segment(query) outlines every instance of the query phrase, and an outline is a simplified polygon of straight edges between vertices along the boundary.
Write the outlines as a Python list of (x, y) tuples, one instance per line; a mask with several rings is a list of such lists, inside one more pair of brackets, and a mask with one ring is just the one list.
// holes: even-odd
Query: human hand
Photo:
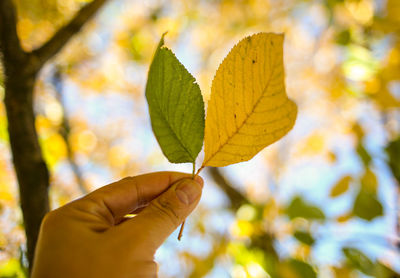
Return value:
[[(154, 255), (157, 249), (194, 209), (199, 202), (203, 185), (203, 181), (199, 176), (192, 180), (190, 175), (176, 172), (158, 172), (127, 178), (103, 187), (85, 196), (47, 214), (42, 224), (36, 249), (32, 274), (32, 278), (63, 277), (73, 278), (108, 277), (118, 278), (123, 277), (157, 277), (157, 266), (154, 260)], [(128, 219), (124, 216), (133, 213), (138, 213), (135, 217)]]

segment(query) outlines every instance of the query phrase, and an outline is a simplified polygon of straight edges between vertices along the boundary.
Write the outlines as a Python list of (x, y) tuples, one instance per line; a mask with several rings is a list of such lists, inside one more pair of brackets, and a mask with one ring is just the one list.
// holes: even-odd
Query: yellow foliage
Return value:
[(47, 117), (54, 125), (58, 125), (61, 124), (63, 117), (63, 108), (58, 101), (48, 101), (50, 102), (46, 103), (45, 109), (45, 113)]
[(45, 133), (50, 131), (53, 127), (53, 125), (49, 119), (42, 115), (38, 115), (37, 117), (36, 115), (35, 124), (36, 130), (37, 130), (39, 134), (44, 135)]
[(309, 245), (303, 244), (299, 244), (296, 248), (294, 253), (293, 256), (294, 257), (301, 260), (309, 257), (311, 253), (311, 247)]
[(252, 206), (248, 204), (244, 204), (246, 205), (242, 205), (238, 210), (236, 214), (238, 219), (247, 221), (251, 221), (255, 219), (257, 213), (256, 209)]
[(24, 18), (20, 20), (17, 25), (17, 29), (19, 36), (21, 40), (27, 40), (31, 34), (34, 28), (34, 24), (32, 22), (29, 18)]
[(249, 160), (264, 148), (283, 137), (294, 125), (297, 115), (297, 105), (288, 98), (285, 92), (283, 58), (283, 35), (268, 33), (260, 33), (241, 40), (231, 51), (219, 67), (212, 83), (211, 96), (208, 106), (205, 129), (205, 155), (203, 166), (214, 166), (218, 167)]
[(333, 277), (342, 278), (349, 278), (353, 277), (352, 273), (353, 271), (347, 267), (345, 266), (341, 267), (333, 267), (333, 269), (335, 276)]
[(336, 219), (339, 223), (343, 223), (348, 221), (349, 220), (353, 217), (353, 213), (352, 212), (348, 212), (348, 213), (343, 214), (336, 218)]
[(23, 278), (27, 276), (23, 274), (25, 273), (24, 272), (20, 263), (18, 259), (14, 258), (13, 258), (3, 262), (2, 263), (0, 266), (0, 277), (8, 277)]
[(343, 177), (338, 181), (337, 182), (331, 190), (330, 195), (330, 197), (336, 197), (344, 193), (348, 190), (350, 182), (352, 181), (352, 177), (348, 175), (347, 175)]
[(280, 277), (291, 278), (301, 278), (295, 270), (288, 264), (281, 264), (280, 263), (279, 268)]
[[(9, 184), (2, 182), (0, 184), (0, 200), (3, 202), (7, 202), (5, 203), (12, 202), (14, 199), (15, 201), (14, 192), (12, 192)], [(1, 212), (1, 208), (0, 206), (0, 210)]]
[(115, 146), (111, 147), (108, 153), (108, 160), (110, 164), (111, 167), (116, 168), (121, 167), (125, 165), (129, 162), (130, 156), (122, 146)]
[(374, 7), (372, 1), (373, 0), (363, 0), (359, 1), (346, 1), (345, 4), (346, 8), (348, 9), (355, 20), (362, 24), (368, 24), (372, 23), (372, 19), (374, 14)]
[(67, 155), (67, 151), (65, 143), (63, 138), (59, 134), (55, 133), (54, 133), (49, 136), (43, 139), (41, 143), (45, 159), (47, 163), (50, 168), (53, 168), (58, 161), (65, 158)]
[(239, 237), (248, 237), (252, 235), (254, 231), (254, 226), (250, 222), (242, 220), (239, 220), (232, 224), (231, 228), (231, 232), (234, 236)]
[(378, 92), (376, 94), (372, 95), (372, 97), (382, 109), (382, 110), (389, 109), (393, 108), (400, 107), (400, 101), (393, 96), (387, 88), (383, 88), (385, 89), (382, 89)]
[(302, 145), (303, 145), (300, 151), (301, 154), (310, 155), (318, 154), (323, 152), (325, 148), (325, 140), (324, 136), (320, 133), (313, 133), (308, 137)]
[(275, 199), (272, 198), (268, 200), (268, 201), (265, 205), (263, 211), (263, 218), (267, 220), (268, 221), (273, 222), (278, 215), (279, 215), (280, 211), (279, 205)]
[(232, 270), (232, 273), (231, 274), (233, 278), (247, 278), (247, 273), (243, 266), (239, 265), (235, 265)]
[(247, 273), (249, 278), (261, 278), (268, 277), (267, 274), (261, 265), (255, 262), (252, 262), (246, 265), (246, 267)]
[(365, 82), (365, 92), (368, 94), (373, 94), (377, 93), (380, 89), (381, 87), (381, 83), (379, 79), (374, 77), (370, 79)]
[(96, 147), (97, 143), (97, 138), (95, 134), (89, 130), (80, 130), (82, 131), (72, 133), (70, 137), (70, 142), (73, 149), (75, 151), (86, 153), (91, 152)]
[[(397, 0), (388, 0), (386, 3), (387, 6), (388, 18), (389, 21), (393, 21), (393, 23), (400, 23), (400, 16), (399, 18), (400, 12), (400, 2)], [(397, 27), (398, 29), (398, 24)]]
[(337, 157), (335, 153), (331, 151), (330, 150), (327, 154), (328, 161), (332, 163), (338, 162), (337, 161)]

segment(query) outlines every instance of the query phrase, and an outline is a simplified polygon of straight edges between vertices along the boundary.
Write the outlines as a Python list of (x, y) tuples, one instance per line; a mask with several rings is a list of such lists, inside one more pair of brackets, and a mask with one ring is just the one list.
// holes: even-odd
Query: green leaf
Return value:
[(354, 203), (353, 210), (353, 214), (359, 217), (360, 218), (370, 221), (376, 217), (384, 215), (383, 214), (383, 208), (380, 202), (377, 200), (375, 195), (367, 191), (363, 190), (361, 190), (357, 196)]
[(298, 277), (305, 278), (316, 278), (317, 276), (315, 271), (312, 266), (302, 261), (295, 259), (290, 259), (289, 263), (290, 267), (294, 270), (294, 273), (296, 273)]
[(400, 276), (400, 274), (389, 268), (385, 265), (379, 262), (377, 262), (374, 267), (374, 274), (373, 276), (377, 278), (399, 278)]
[(336, 42), (341, 45), (346, 45), (350, 43), (351, 41), (351, 34), (349, 30), (347, 29), (345, 30), (343, 30), (337, 34), (336, 35)]
[(291, 201), (291, 202), (288, 208), (287, 209), (287, 213), (290, 219), (297, 218), (295, 217), (300, 217), (308, 219), (312, 219), (321, 220), (325, 219), (325, 216), (322, 210), (315, 206), (309, 204), (304, 201), (301, 197), (297, 196)]
[(358, 269), (365, 274), (368, 275), (372, 276), (374, 273), (374, 264), (367, 256), (357, 249), (355, 248), (346, 247), (342, 249), (342, 250), (349, 262), (352, 266)]
[(314, 244), (315, 242), (315, 240), (310, 233), (303, 231), (297, 231), (294, 233), (294, 237), (299, 241), (305, 244), (310, 246)]
[(163, 35), (157, 48), (154, 58), (150, 67), (146, 88), (146, 96), (149, 107), (152, 128), (158, 142), (164, 154), (170, 162), (175, 163), (194, 162), (202, 147), (204, 136), (205, 115), (204, 108), (204, 104), (200, 89), (195, 79), (179, 61), (170, 49), (164, 47)]
[(388, 156), (388, 164), (394, 177), (395, 177), (398, 182), (399, 186), (400, 184), (400, 137), (399, 137), (394, 140), (388, 143), (387, 147), (385, 149)]
[(367, 168), (360, 180), (362, 188), (362, 190), (364, 190), (373, 194), (376, 194), (377, 189), (378, 185), (378, 180), (374, 172), (368, 168)]
[(361, 142), (357, 144), (356, 151), (358, 155), (362, 161), (365, 167), (368, 167), (372, 159), (369, 153), (365, 148), (363, 144)]

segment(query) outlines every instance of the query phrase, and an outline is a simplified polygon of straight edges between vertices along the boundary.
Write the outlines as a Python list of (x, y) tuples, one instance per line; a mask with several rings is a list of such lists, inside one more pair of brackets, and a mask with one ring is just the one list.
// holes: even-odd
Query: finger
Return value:
[(141, 242), (143, 248), (154, 252), (165, 240), (184, 220), (194, 209), (200, 200), (203, 184), (197, 180), (187, 179), (183, 179), (176, 183), (160, 196), (152, 201), (142, 212), (135, 217), (121, 224), (116, 228), (122, 230), (122, 234), (124, 234), (128, 237), (132, 237), (134, 231), (136, 239), (138, 236), (140, 239), (135, 242)]
[(132, 212), (131, 212), (128, 214), (122, 217), (121, 218), (114, 221), (114, 224), (117, 225), (122, 223), (133, 218), (134, 217), (142, 211), (148, 206), (146, 205), (147, 206), (143, 206), (139, 208), (138, 208)]
[[(125, 178), (119, 181), (103, 187), (89, 194), (82, 199), (83, 200), (87, 199), (93, 201), (113, 217), (114, 221), (117, 221), (125, 215), (141, 207), (146, 205), (152, 200), (158, 196), (168, 188), (172, 184), (181, 179), (189, 177), (191, 176), (188, 174), (176, 172), (158, 172)], [(202, 179), (198, 178), (199, 182), (202, 183)]]
[(144, 206), (143, 206), (134, 210), (134, 211), (129, 214), (131, 214), (136, 215), (140, 213), (142, 211), (148, 206), (146, 205)]

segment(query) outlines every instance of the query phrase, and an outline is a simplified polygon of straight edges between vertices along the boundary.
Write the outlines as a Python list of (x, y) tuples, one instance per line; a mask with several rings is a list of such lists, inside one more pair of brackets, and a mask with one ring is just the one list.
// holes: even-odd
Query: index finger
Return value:
[[(112, 215), (114, 219), (118, 219), (145, 205), (169, 188), (169, 186), (181, 179), (186, 178), (190, 178), (191, 174), (176, 172), (155, 172), (132, 177), (128, 177), (114, 183), (105, 186), (89, 194), (85, 198), (89, 198), (97, 202), (104, 204), (106, 208)], [(197, 176), (196, 179), (198, 182), (203, 183), (201, 177)]]

